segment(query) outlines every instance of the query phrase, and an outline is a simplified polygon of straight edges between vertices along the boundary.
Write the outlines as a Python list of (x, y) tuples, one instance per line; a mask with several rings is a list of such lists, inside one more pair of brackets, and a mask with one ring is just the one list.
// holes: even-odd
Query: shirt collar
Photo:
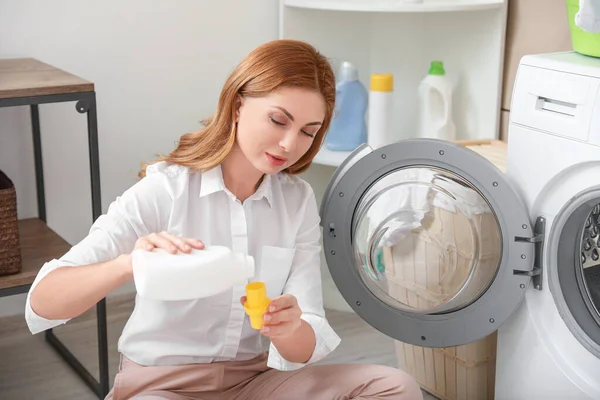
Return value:
[[(202, 176), (200, 191), (199, 196), (201, 198), (220, 191), (224, 191), (230, 194), (230, 193), (225, 186), (223, 178), (221, 166), (219, 165), (214, 168), (203, 173)], [(266, 174), (257, 191), (253, 195), (248, 198), (248, 200), (257, 200), (265, 198), (270, 206), (272, 206), (272, 200), (273, 196), (272, 189), (272, 175)]]

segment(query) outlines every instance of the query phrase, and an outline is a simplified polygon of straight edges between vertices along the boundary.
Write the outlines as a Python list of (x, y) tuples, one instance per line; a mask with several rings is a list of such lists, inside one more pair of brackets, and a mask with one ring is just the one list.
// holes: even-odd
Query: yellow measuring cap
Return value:
[(270, 303), (270, 299), (267, 297), (265, 284), (262, 282), (253, 282), (246, 285), (246, 301), (244, 305), (246, 313), (250, 318), (252, 329), (262, 330), (264, 314), (266, 313)]

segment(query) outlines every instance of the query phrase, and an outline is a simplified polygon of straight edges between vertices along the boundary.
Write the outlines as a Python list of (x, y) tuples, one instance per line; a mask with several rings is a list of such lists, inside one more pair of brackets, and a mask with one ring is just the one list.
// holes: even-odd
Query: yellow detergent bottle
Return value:
[(259, 330), (263, 328), (263, 318), (265, 313), (266, 313), (270, 303), (270, 299), (267, 297), (265, 284), (262, 282), (253, 282), (246, 285), (246, 301), (244, 305), (245, 310), (250, 319), (252, 328)]

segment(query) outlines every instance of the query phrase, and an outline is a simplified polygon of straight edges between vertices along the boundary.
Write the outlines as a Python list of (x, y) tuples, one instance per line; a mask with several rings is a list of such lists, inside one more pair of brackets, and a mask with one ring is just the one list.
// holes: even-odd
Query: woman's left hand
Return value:
[[(282, 338), (292, 336), (301, 325), (301, 318), (302, 312), (298, 305), (296, 297), (290, 294), (285, 294), (271, 300), (268, 311), (264, 316), (264, 325), (260, 332), (263, 335), (270, 338)], [(242, 306), (246, 300), (246, 296), (242, 296), (241, 300)]]

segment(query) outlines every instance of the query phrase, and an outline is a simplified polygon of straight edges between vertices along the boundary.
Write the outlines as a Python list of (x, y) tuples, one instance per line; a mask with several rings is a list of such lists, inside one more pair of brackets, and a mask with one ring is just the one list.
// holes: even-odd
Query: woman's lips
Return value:
[(287, 158), (273, 155), (269, 153), (265, 153), (268, 160), (272, 165), (276, 166), (280, 166), (284, 165), (287, 161)]

